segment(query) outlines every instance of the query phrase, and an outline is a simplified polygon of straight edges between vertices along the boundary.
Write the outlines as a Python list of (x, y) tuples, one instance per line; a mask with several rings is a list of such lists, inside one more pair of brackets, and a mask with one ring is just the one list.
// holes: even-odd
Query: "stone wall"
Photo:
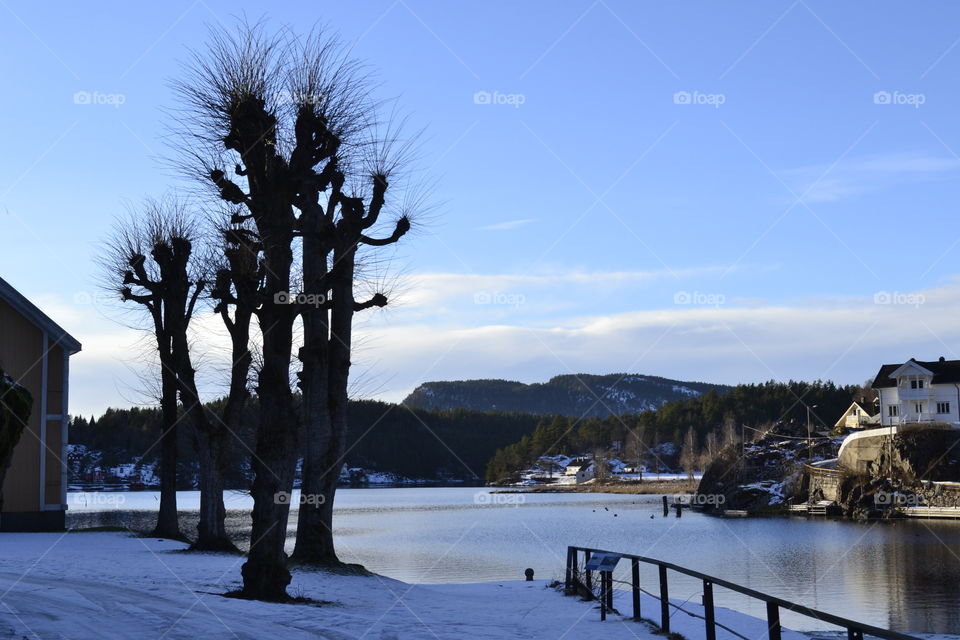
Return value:
[(808, 502), (812, 503), (824, 500), (827, 500), (836, 502), (840, 500), (840, 494), (841, 474), (835, 471), (829, 470), (821, 470), (807, 466), (805, 469), (809, 477)]

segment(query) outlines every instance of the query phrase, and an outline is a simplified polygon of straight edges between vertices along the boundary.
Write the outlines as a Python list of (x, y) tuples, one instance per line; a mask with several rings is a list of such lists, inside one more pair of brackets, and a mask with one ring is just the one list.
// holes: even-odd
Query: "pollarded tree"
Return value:
[[(180, 121), (184, 166), (223, 201), (241, 208), (232, 221), (247, 225), (256, 238), (260, 277), (252, 306), (257, 321), (262, 358), (257, 377), (259, 414), (252, 465), (255, 477), (251, 490), (254, 501), (250, 554), (243, 568), (243, 596), (260, 599), (284, 600), (290, 579), (284, 547), (297, 452), (300, 417), (295, 411), (289, 375), (296, 319), (303, 313), (305, 331), (302, 382), (311, 399), (307, 453), (313, 463), (327, 455), (346, 420), (344, 396), (349, 367), (352, 314), (358, 309), (385, 303), (382, 293), (358, 304), (353, 297), (356, 246), (362, 242), (385, 242), (410, 226), (403, 217), (388, 238), (367, 237), (366, 232), (376, 223), (387, 186), (386, 175), (376, 178), (369, 199), (343, 188), (351, 177), (348, 149), (371, 120), (364, 82), (334, 41), (319, 35), (299, 39), (289, 32), (269, 36), (263, 27), (242, 25), (236, 32), (213, 31), (208, 50), (195, 55), (186, 78), (176, 86), (187, 107)], [(304, 279), (316, 297), (299, 302), (290, 285), (299, 279), (294, 260), (297, 249), (304, 253)], [(329, 321), (324, 320), (317, 309), (330, 310)], [(323, 475), (325, 470), (312, 467), (310, 476)]]
[(182, 392), (178, 370), (183, 364), (183, 354), (176, 353), (186, 345), (186, 333), (198, 299), (205, 286), (204, 279), (194, 269), (196, 261), (191, 261), (192, 239), (197, 232), (179, 203), (172, 201), (149, 201), (126, 220), (116, 225), (106, 244), (105, 256), (102, 261), (104, 284), (107, 289), (118, 294), (123, 301), (137, 303), (147, 312), (156, 342), (159, 366), (161, 415), (160, 454), (160, 504), (157, 524), (152, 535), (180, 539), (184, 538), (179, 529), (176, 499), (177, 439), (179, 422), (178, 395)]

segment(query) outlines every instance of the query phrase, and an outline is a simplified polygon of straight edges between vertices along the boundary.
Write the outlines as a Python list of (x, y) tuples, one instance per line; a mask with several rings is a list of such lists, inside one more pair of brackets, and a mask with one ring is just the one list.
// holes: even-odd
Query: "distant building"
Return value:
[(3, 511), (0, 515), (0, 531), (63, 529), (65, 524), (67, 477), (67, 448), (69, 357), (81, 350), (81, 344), (0, 277), (0, 368), (17, 383), (29, 391), (33, 399), (32, 413), (16, 447), (3, 486)]
[(860, 429), (879, 424), (878, 411), (872, 404), (865, 401), (860, 402), (853, 402), (842, 415), (835, 425), (836, 428)]
[(941, 422), (960, 426), (960, 360), (946, 360), (942, 357), (936, 361), (928, 362), (911, 359), (901, 364), (886, 364), (882, 366), (871, 386), (878, 392), (880, 407), (879, 421), (882, 426), (895, 426), (908, 423)]

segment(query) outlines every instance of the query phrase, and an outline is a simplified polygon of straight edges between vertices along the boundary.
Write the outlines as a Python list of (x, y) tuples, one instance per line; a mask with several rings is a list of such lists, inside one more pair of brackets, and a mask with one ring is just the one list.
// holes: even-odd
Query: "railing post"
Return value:
[(767, 602), (766, 609), (767, 607), (768, 636), (769, 640), (781, 640), (781, 630), (779, 614), (779, 608), (777, 604), (773, 602)]
[(614, 611), (614, 607), (613, 603), (614, 599), (614, 589), (613, 572), (609, 571), (607, 574), (607, 603), (608, 611), (612, 612)]
[(632, 571), (632, 592), (633, 618), (638, 621), (641, 617), (640, 592), (640, 583), (639, 560), (635, 558), (631, 559)]
[(589, 564), (591, 553), (589, 550), (585, 550), (584, 553), (585, 580), (585, 585), (588, 590), (592, 593), (592, 572), (585, 567)]
[(863, 640), (863, 633), (860, 629), (848, 628), (847, 633), (848, 640)]
[(666, 566), (658, 565), (659, 572), (661, 611), (661, 630), (665, 633), (670, 633), (670, 628), (669, 595), (668, 591), (667, 570)]
[(568, 545), (566, 564), (565, 595), (571, 595), (575, 593), (574, 580), (574, 569), (576, 562), (576, 548)]
[(716, 631), (714, 605), (712, 582), (705, 580), (703, 582), (704, 591), (703, 596), (703, 603), (705, 615), (706, 635), (706, 640), (716, 640)]
[(607, 614), (607, 591), (608, 587), (607, 572), (601, 570), (600, 575), (600, 597), (601, 621), (605, 621)]

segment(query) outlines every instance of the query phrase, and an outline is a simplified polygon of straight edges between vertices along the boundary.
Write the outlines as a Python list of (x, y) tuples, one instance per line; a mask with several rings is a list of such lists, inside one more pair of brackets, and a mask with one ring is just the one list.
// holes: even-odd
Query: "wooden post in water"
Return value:
[(779, 614), (779, 608), (777, 604), (772, 602), (767, 602), (768, 640), (781, 640), (781, 630)]
[(662, 497), (663, 512), (663, 516), (665, 517), (669, 515), (669, 508), (667, 495)]
[(706, 635), (706, 640), (716, 640), (716, 630), (714, 604), (712, 582), (705, 580), (703, 582), (704, 591), (703, 596), (703, 603), (705, 615)]
[(634, 620), (639, 620), (641, 617), (640, 594), (640, 585), (639, 560), (635, 558), (631, 559), (632, 571), (632, 594), (633, 616)]
[(665, 633), (670, 633), (670, 623), (669, 598), (667, 576), (667, 568), (658, 564), (659, 574), (660, 590), (661, 612), (661, 630)]

